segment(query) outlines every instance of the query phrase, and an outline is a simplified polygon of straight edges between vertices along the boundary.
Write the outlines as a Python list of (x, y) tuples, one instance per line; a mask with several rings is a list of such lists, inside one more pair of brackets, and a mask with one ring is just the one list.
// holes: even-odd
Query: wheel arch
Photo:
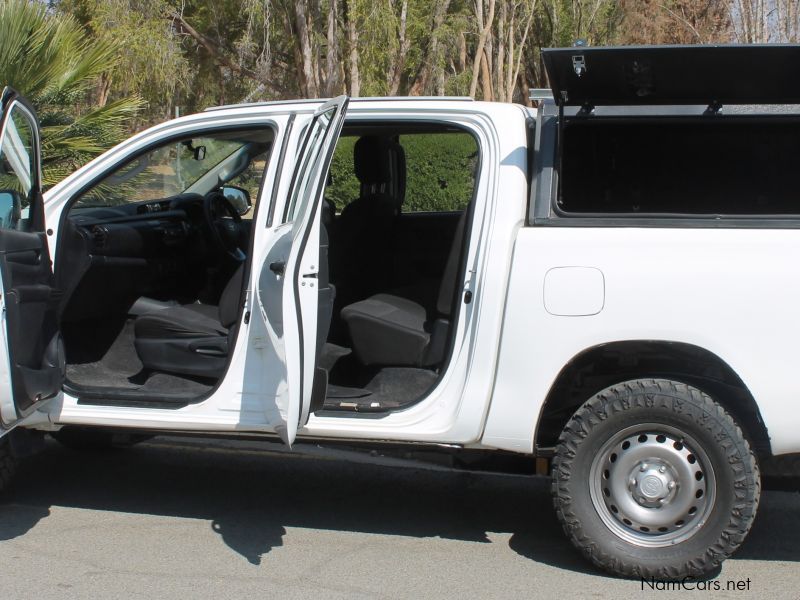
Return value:
[(534, 448), (537, 453), (547, 454), (547, 449), (555, 446), (561, 432), (569, 419), (581, 405), (595, 394), (612, 385), (633, 379), (650, 378), (670, 379), (694, 386), (708, 394), (727, 410), (742, 428), (753, 449), (759, 457), (771, 456), (771, 447), (768, 432), (754, 397), (743, 381), (728, 363), (716, 354), (702, 347), (680, 342), (652, 340), (628, 340), (601, 344), (585, 349), (573, 357), (561, 370), (551, 386), (540, 411), (535, 429)]

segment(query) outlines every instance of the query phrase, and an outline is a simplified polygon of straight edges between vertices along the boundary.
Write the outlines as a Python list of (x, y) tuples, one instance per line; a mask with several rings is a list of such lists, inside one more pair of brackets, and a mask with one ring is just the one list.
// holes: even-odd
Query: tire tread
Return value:
[[(551, 491), (557, 516), (566, 534), (582, 554), (599, 567), (616, 575), (673, 580), (689, 576), (703, 575), (716, 568), (738, 548), (751, 528), (758, 506), (760, 494), (760, 477), (758, 463), (741, 429), (724, 408), (699, 389), (674, 381), (659, 379), (640, 379), (617, 384), (601, 391), (579, 408), (562, 431), (553, 460)], [(669, 408), (665, 403), (672, 398), (672, 411), (691, 413), (699, 425), (707, 429), (713, 439), (722, 445), (734, 474), (735, 501), (727, 522), (715, 542), (699, 555), (688, 556), (656, 568), (647, 568), (605, 550), (584, 531), (581, 519), (573, 510), (570, 480), (573, 463), (580, 445), (595, 425), (630, 409), (653, 407), (660, 398), (662, 408)]]

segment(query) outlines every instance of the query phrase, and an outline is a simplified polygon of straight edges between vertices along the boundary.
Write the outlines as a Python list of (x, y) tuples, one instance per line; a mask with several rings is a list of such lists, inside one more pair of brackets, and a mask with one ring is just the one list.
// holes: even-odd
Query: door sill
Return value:
[(64, 392), (77, 398), (80, 405), (173, 409), (180, 409), (205, 398), (194, 395), (175, 393), (159, 393), (156, 398), (151, 392), (143, 392), (136, 390), (124, 390), (117, 388), (82, 386), (66, 381), (62, 388)]

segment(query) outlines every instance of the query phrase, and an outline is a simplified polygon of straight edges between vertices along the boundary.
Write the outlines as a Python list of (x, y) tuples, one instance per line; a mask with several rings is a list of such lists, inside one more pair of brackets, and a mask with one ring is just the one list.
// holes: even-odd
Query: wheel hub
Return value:
[(615, 534), (629, 542), (644, 546), (665, 546), (690, 537), (703, 525), (713, 505), (714, 487), (713, 471), (705, 453), (682, 433), (670, 427), (654, 424), (637, 426), (624, 430), (607, 442), (593, 460), (591, 471), (592, 483), (590, 487), (593, 502), (603, 520)]
[(677, 476), (671, 466), (664, 461), (655, 458), (649, 462), (643, 461), (637, 464), (630, 475), (629, 484), (629, 491), (633, 497), (640, 505), (650, 507), (659, 507), (669, 502), (674, 496), (676, 492), (676, 482)]

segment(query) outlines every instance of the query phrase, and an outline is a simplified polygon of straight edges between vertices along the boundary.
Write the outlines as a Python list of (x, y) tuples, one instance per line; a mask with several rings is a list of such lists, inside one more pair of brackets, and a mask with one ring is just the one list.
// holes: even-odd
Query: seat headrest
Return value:
[(376, 136), (362, 136), (354, 146), (354, 167), (355, 175), (363, 185), (382, 184), (388, 183), (391, 178), (391, 165), (392, 159), (390, 142), (387, 138)]

